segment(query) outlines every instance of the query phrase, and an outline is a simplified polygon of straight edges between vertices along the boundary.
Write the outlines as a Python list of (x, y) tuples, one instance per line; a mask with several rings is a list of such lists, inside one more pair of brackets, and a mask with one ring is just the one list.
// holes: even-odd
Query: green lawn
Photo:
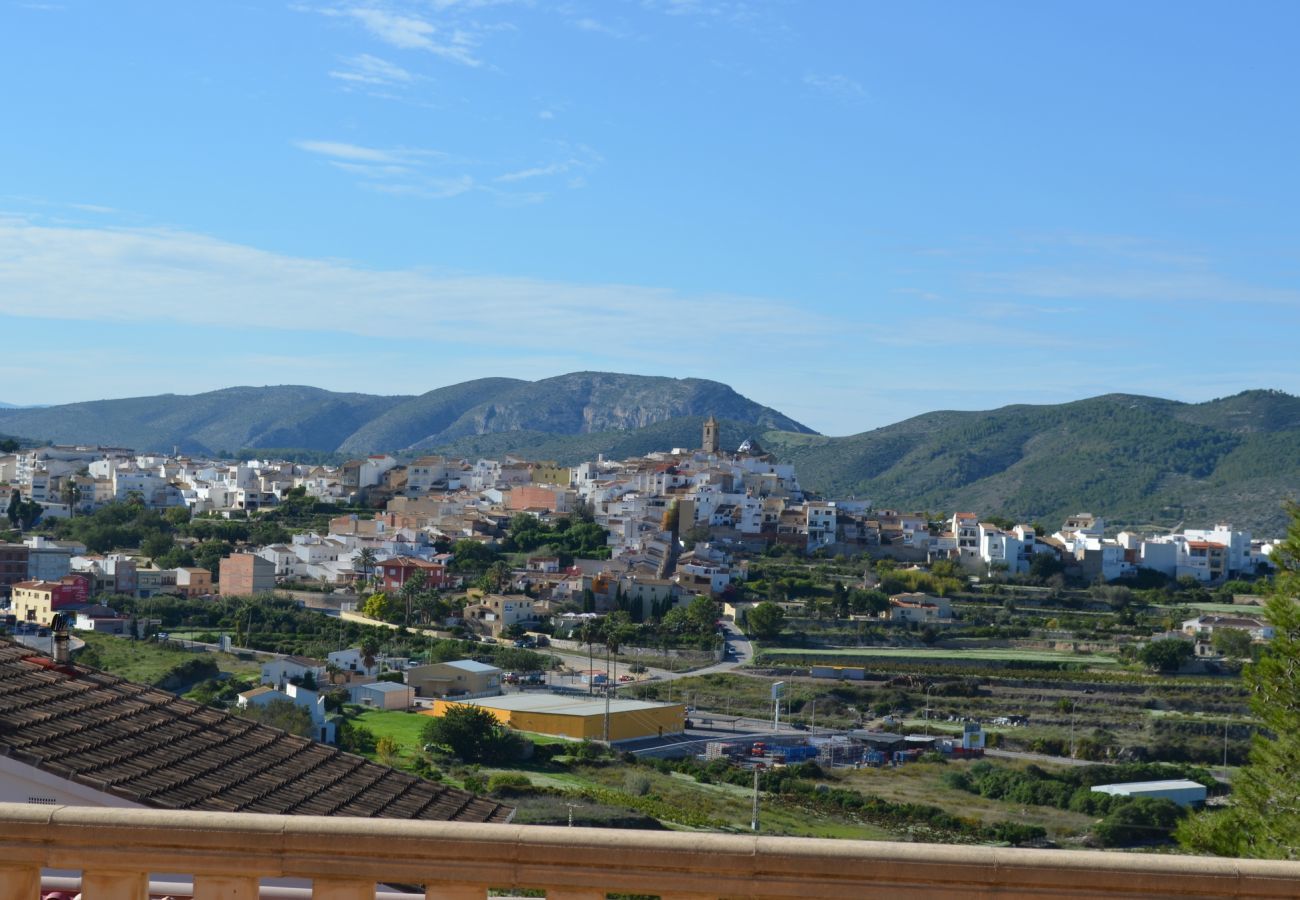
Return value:
[(428, 716), (402, 711), (392, 711), (368, 709), (357, 715), (355, 721), (373, 733), (377, 739), (383, 737), (391, 737), (403, 750), (416, 751), (422, 750), (423, 744), (420, 734), (424, 726), (429, 720)]
[(1113, 666), (1118, 664), (1114, 658), (1102, 655), (1070, 653), (1062, 651), (1026, 650), (1011, 648), (974, 649), (913, 648), (881, 647), (874, 648), (812, 649), (775, 649), (762, 651), (762, 657), (769, 659), (809, 657), (898, 658), (922, 661), (965, 660), (1054, 662), (1077, 663), (1090, 665)]
[(1264, 615), (1263, 607), (1251, 605), (1226, 603), (1206, 602), (1194, 602), (1192, 603), (1156, 606), (1152, 608), (1175, 612), (1179, 610), (1191, 609), (1197, 612), (1202, 612), (1233, 615), (1247, 617), (1259, 617)]
[[(140, 641), (90, 632), (77, 632), (76, 636), (98, 655), (96, 667), (132, 681), (148, 684), (154, 683), (175, 667), (195, 658), (198, 654), (169, 648), (150, 641)], [(260, 677), (261, 667), (258, 662), (242, 660), (230, 654), (216, 653), (207, 655), (215, 660), (220, 670), (241, 677)]]

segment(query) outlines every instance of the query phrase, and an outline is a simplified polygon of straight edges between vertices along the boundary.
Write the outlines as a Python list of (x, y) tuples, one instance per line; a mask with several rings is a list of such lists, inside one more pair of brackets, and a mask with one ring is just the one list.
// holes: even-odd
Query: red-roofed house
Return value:
[(409, 578), (417, 571), (424, 571), (428, 587), (440, 589), (448, 584), (447, 569), (444, 565), (413, 557), (399, 556), (381, 561), (377, 566), (382, 590), (391, 592), (399, 591)]

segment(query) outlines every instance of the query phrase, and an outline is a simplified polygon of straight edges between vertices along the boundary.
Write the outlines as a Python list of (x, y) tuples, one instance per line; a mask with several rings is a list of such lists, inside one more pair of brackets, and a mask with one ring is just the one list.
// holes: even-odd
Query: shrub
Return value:
[(487, 782), (487, 789), (489, 793), (505, 796), (533, 792), (534, 786), (531, 781), (526, 775), (516, 772), (499, 772), (490, 776)]

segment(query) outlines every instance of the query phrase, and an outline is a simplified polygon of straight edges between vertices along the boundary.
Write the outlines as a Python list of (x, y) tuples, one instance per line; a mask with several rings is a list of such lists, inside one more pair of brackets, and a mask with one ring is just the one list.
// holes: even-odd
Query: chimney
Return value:
[(65, 664), (70, 663), (69, 642), (69, 633), (67, 617), (63, 612), (54, 616), (51, 625), (52, 635), (52, 658), (56, 663)]

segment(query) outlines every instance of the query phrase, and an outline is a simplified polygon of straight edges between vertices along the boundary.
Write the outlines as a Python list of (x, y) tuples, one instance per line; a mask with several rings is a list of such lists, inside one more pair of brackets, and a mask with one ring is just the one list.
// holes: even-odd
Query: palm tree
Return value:
[(377, 564), (377, 555), (372, 548), (367, 547), (362, 549), (357, 555), (355, 561), (356, 565), (360, 566), (363, 573), (363, 583), (369, 582), (371, 575)]
[(363, 663), (367, 671), (371, 669), (375, 666), (377, 657), (380, 651), (380, 647), (378, 642), (372, 635), (363, 639), (360, 645)]
[(412, 608), (416, 599), (423, 594), (427, 583), (427, 575), (423, 569), (417, 569), (404, 581), (399, 594), (405, 602), (405, 613), (404, 626), (409, 628)]
[(592, 693), (592, 685), (590, 674), (594, 666), (594, 640), (599, 634), (599, 628), (593, 620), (589, 619), (584, 619), (578, 630), (578, 635), (580, 640), (587, 644), (589, 653), (589, 665), (588, 672), (589, 694)]
[[(617, 673), (617, 659), (616, 655), (622, 643), (629, 639), (633, 633), (633, 627), (627, 612), (620, 610), (616, 610), (605, 617), (601, 624), (607, 651), (607, 676), (610, 682), (606, 689), (610, 689), (616, 681)], [(613, 666), (612, 675), (608, 675), (611, 658)]]
[(72, 517), (76, 515), (76, 506), (79, 502), (82, 494), (80, 486), (76, 482), (74, 476), (70, 475), (63, 482), (61, 493), (64, 503), (68, 505), (69, 509), (69, 516)]

